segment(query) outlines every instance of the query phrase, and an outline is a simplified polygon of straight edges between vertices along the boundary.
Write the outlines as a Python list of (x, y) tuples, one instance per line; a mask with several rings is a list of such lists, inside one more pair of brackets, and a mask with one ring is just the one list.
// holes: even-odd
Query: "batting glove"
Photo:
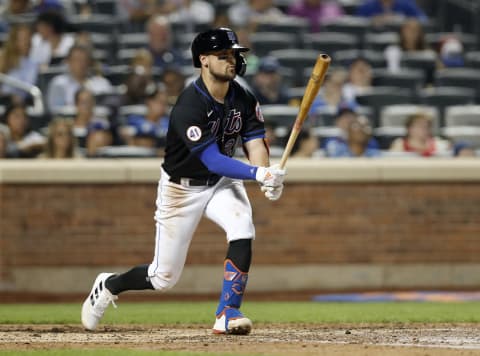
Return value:
[(268, 167), (258, 167), (256, 175), (256, 180), (264, 186), (272, 187), (276, 187), (282, 185), (285, 177), (286, 171), (285, 169), (280, 169), (278, 164)]
[(274, 187), (261, 185), (261, 191), (264, 192), (266, 198), (272, 201), (276, 201), (277, 200), (281, 197), (283, 190), (284, 185), (282, 183), (281, 185)]

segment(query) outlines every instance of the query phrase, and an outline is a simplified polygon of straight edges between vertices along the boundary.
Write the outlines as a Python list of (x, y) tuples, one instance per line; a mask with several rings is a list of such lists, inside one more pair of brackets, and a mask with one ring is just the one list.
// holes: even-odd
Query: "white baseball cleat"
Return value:
[(82, 307), (81, 318), (83, 326), (88, 330), (95, 330), (105, 311), (111, 302), (116, 309), (114, 301), (118, 299), (118, 296), (112, 294), (105, 286), (105, 281), (115, 273), (100, 273), (96, 279), (89, 295), (84, 302)]
[[(242, 335), (246, 335), (250, 333), (253, 325), (250, 319), (244, 316), (241, 312), (236, 309), (228, 308), (227, 310), (217, 317), (215, 323), (213, 327), (213, 334), (227, 334)], [(226, 314), (228, 314), (228, 321)]]

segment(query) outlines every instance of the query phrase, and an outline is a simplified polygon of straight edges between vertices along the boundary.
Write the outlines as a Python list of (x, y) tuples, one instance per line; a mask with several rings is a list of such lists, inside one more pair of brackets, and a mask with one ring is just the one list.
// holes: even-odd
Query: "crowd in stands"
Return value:
[(272, 155), (280, 157), (316, 58), (321, 53), (330, 54), (332, 61), (324, 83), (313, 103), (304, 128), (292, 152), (292, 157), (471, 157), (480, 155), (480, 38), (475, 33), (446, 31), (434, 16), (421, 7), (428, 0), (239, 0), (169, 0), (0, 0), (0, 158), (39, 158), (159, 157), (163, 156), (170, 111), (180, 93), (199, 74), (192, 65), (190, 43), (196, 33), (211, 27), (225, 26), (236, 30), (241, 44), (252, 49), (247, 54), (248, 68), (245, 76), (236, 79), (253, 91), (262, 107)]

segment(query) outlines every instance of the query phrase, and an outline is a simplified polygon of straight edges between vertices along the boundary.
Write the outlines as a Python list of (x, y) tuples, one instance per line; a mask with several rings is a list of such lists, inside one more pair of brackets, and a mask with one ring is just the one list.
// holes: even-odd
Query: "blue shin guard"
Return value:
[(248, 273), (242, 272), (235, 266), (231, 260), (227, 259), (224, 264), (224, 274), (223, 287), (218, 307), (216, 313), (217, 322), (214, 327), (214, 332), (219, 333), (224, 333), (247, 334), (250, 332), (252, 325), (251, 321), (247, 318), (239, 311), (242, 301), (244, 292), (248, 278)]

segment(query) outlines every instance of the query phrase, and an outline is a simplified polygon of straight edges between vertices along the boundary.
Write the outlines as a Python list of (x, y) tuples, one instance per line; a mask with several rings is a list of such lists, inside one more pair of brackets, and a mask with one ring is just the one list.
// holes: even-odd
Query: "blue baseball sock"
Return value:
[[(243, 316), (238, 310), (241, 305), (245, 288), (248, 280), (248, 274), (239, 270), (230, 259), (226, 259), (224, 265), (224, 275), (223, 286), (218, 307), (215, 315), (218, 317), (225, 312), (228, 320), (232, 317)], [(227, 313), (226, 309), (229, 309)]]

